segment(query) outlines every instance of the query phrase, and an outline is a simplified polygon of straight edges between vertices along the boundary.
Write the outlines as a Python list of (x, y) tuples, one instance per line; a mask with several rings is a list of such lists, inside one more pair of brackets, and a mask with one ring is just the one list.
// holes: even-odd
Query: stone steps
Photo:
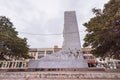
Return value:
[(88, 71), (90, 72), (86, 71), (81, 72), (79, 71), (66, 71), (68, 72), (63, 71), (59, 72), (61, 71), (54, 71), (52, 72), (48, 71), (44, 72), (41, 71), (37, 72), (1, 72), (0, 75), (0, 80), (120, 80), (120, 72), (107, 72), (103, 71), (105, 72), (93, 71)]
[[(61, 80), (61, 79), (64, 80), (72, 80), (70, 79), (75, 80), (79, 80), (80, 78), (75, 79), (71, 78), (67, 79), (59, 78), (59, 79), (57, 78), (58, 79), (50, 78), (52, 79), (46, 78), (0, 78), (0, 80), (20, 80), (18, 79), (23, 80), (25, 79), (30, 80), (39, 80), (37, 79), (42, 80)], [(96, 79), (88, 79), (91, 80), (104, 80), (103, 78), (99, 79), (95, 78)], [(118, 79), (112, 78), (112, 79), (109, 78), (105, 80), (114, 80), (115, 79), (116, 80)], [(81, 79), (84, 80), (89, 80), (87, 79)], [(118, 80), (120, 80), (119, 78)]]
[(0, 80), (120, 80), (120, 79), (61, 79), (63, 78), (59, 79), (46, 79), (36, 78), (38, 79), (34, 78), (1, 78)]

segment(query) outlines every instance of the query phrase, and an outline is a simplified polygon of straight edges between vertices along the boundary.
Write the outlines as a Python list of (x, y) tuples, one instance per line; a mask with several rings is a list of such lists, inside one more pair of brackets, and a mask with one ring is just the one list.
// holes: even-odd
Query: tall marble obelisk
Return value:
[(30, 60), (29, 65), (28, 67), (31, 68), (87, 68), (88, 66), (86, 61), (84, 60), (82, 50), (81, 52), (80, 40), (78, 26), (76, 16), (75, 11), (65, 11), (64, 16), (64, 29), (63, 34), (64, 40), (62, 48), (62, 50), (56, 53), (54, 53), (45, 57), (42, 58), (38, 60)]
[(80, 39), (79, 35), (79, 31), (76, 17), (75, 11), (66, 11), (64, 14), (64, 27), (63, 34), (64, 40), (62, 49), (66, 50), (70, 49), (75, 50), (76, 49), (80, 49), (81, 51)]

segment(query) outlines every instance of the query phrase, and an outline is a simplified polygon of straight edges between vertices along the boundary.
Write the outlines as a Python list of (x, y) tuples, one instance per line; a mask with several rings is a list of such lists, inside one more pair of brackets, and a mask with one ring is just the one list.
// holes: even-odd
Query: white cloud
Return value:
[[(64, 21), (64, 11), (69, 10), (75, 10), (77, 14), (77, 17), (79, 26), (79, 30), (83, 32), (80, 33), (81, 38), (81, 42), (83, 43), (83, 39), (85, 35), (85, 27), (82, 26), (82, 24), (90, 19), (93, 15), (91, 11), (91, 9), (95, 7), (98, 8), (103, 8), (104, 3), (108, 2), (109, 0), (72, 0), (0, 0), (0, 15), (2, 15), (6, 16), (11, 19), (11, 20), (16, 28), (17, 31), (22, 32), (39, 34), (43, 34), (52, 33), (50, 34), (58, 33), (62, 33)], [(29, 47), (52, 47), (55, 45), (59, 45), (61, 48), (62, 44), (63, 38), (62, 36), (51, 36), (53, 35), (45, 36), (31, 35), (20, 33), (19, 33), (21, 37), (25, 37), (28, 38), (28, 44), (32, 46)]]

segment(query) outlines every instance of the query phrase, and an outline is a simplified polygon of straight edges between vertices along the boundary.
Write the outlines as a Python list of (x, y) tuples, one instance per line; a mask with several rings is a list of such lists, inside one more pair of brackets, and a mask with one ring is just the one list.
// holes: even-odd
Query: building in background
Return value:
[[(34, 57), (35, 58), (32, 58), (36, 60), (46, 56), (53, 53), (53, 54), (61, 50), (63, 48), (59, 48), (56, 44), (54, 47), (55, 48), (30, 48), (29, 51), (29, 55)], [(82, 48), (83, 55), (84, 59), (86, 59), (88, 63), (88, 66), (91, 67), (95, 67), (96, 65), (96, 60), (94, 56), (92, 56), (94, 55), (89, 52), (93, 49), (91, 48)]]
[[(96, 67), (97, 65), (98, 68), (102, 68), (107, 67), (104, 65), (108, 65), (109, 68), (112, 69), (120, 68), (120, 60), (108, 59), (107, 58), (104, 60), (100, 58), (95, 58), (95, 56), (92, 56), (94, 55), (89, 52), (93, 49), (91, 48), (82, 48), (82, 50), (84, 58), (85, 59), (87, 60), (89, 68), (90, 67)], [(30, 48), (29, 51), (29, 55), (35, 57), (33, 59), (37, 60), (38, 59), (39, 59), (50, 54), (53, 54), (57, 52), (63, 48), (59, 48), (56, 44), (53, 48)], [(28, 65), (29, 60), (16, 60), (12, 61), (0, 61), (0, 69), (26, 69)]]
[(54, 53), (54, 48), (30, 48), (29, 51), (29, 55), (35, 58), (32, 58), (36, 60), (46, 56), (50, 54)]
[[(63, 48), (59, 48), (56, 44), (53, 48), (30, 48), (29, 51), (29, 55), (35, 58), (32, 59), (36, 59), (34, 60), (39, 59), (53, 53), (55, 53), (61, 50)], [(92, 49), (93, 48), (82, 48), (83, 55), (84, 54), (88, 54), (88, 55), (84, 55), (87, 56), (89, 56), (89, 54), (92, 55), (90, 56), (94, 56), (91, 54), (90, 53), (90, 52)], [(88, 59), (87, 57), (86, 59)]]
[[(36, 60), (51, 54), (57, 54), (55, 53), (59, 51), (63, 48), (59, 48), (56, 44), (53, 48), (30, 48), (29, 51), (29, 55), (35, 58), (32, 59)], [(16, 60), (12, 61), (0, 61), (0, 69), (23, 69), (27, 68), (29, 60)], [(90, 67), (94, 67), (96, 63), (95, 57), (91, 54), (90, 55), (90, 51), (93, 49), (89, 48), (82, 48), (84, 58), (87, 60), (89, 68)]]

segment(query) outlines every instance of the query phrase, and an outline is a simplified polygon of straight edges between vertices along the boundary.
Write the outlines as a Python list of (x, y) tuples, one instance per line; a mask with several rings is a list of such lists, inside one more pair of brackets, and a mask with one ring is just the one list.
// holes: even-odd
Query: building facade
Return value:
[[(35, 58), (32, 59), (36, 60), (51, 54), (54, 54), (62, 49), (63, 48), (59, 48), (56, 44), (53, 48), (30, 48), (29, 51), (29, 55)], [(0, 61), (0, 69), (23, 69), (27, 68), (29, 60), (16, 60), (12, 61)], [(90, 63), (90, 65), (94, 63), (95, 63), (95, 59), (91, 53), (90, 55), (90, 51), (93, 49), (89, 48), (82, 48), (83, 55), (86, 60), (87, 60), (89, 66)]]
[(54, 53), (54, 48), (30, 48), (29, 51), (29, 55), (35, 58), (32, 58), (36, 60), (46, 56), (50, 54)]
[[(32, 58), (36, 60), (51, 54), (53, 53), (53, 54), (61, 50), (63, 48), (60, 48), (56, 45), (55, 44), (54, 48), (30, 48), (29, 53), (29, 55), (34, 57), (35, 58)], [(94, 56), (92, 56), (94, 55), (89, 52), (93, 49), (91, 48), (82, 48), (83, 56), (86, 61), (87, 59), (88, 66), (91, 67), (95, 67), (96, 65), (96, 60)]]
[[(53, 48), (30, 48), (29, 51), (29, 55), (35, 58), (32, 58), (36, 60), (51, 54), (54, 53), (55, 53), (61, 50), (63, 48), (59, 48), (56, 44)], [(90, 50), (91, 52), (92, 48), (82, 48), (82, 53), (83, 51), (84, 56), (89, 56), (89, 54), (91, 55), (90, 57), (94, 55), (91, 54), (90, 53)], [(90, 59), (91, 58), (86, 58), (86, 59)], [(92, 58), (93, 59), (95, 57), (92, 57)], [(87, 53), (88, 55), (86, 55)]]

